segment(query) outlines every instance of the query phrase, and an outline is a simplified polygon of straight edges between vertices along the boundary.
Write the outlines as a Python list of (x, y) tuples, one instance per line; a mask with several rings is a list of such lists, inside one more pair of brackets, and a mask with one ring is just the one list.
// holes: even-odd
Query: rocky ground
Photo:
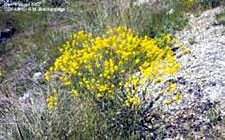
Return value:
[(179, 74), (182, 78), (186, 80), (187, 83), (183, 90), (193, 94), (200, 94), (204, 99), (208, 99), (212, 101), (216, 101), (225, 102), (225, 27), (222, 25), (215, 25), (215, 14), (221, 12), (222, 6), (217, 8), (205, 11), (200, 15), (190, 15), (189, 18), (190, 26), (182, 31), (176, 33), (176, 37), (187, 47), (190, 49), (190, 53), (178, 59), (178, 61), (182, 63), (182, 68)]
[(180, 57), (181, 50), (177, 52), (178, 56), (177, 61), (182, 64), (181, 70), (179, 72), (177, 78), (170, 80), (178, 85), (178, 92), (182, 93), (182, 98), (180, 103), (172, 103), (163, 107), (153, 107), (146, 112), (145, 121), (147, 124), (148, 130), (153, 131), (157, 130), (162, 131), (159, 136), (156, 132), (151, 134), (151, 139), (185, 139), (189, 138), (198, 140), (203, 139), (211, 140), (216, 139), (225, 139), (224, 134), (225, 134), (224, 129), (223, 116), (225, 116), (225, 26), (215, 24), (215, 15), (221, 11), (224, 7), (218, 7), (213, 9), (207, 10), (199, 14), (189, 14), (189, 25), (184, 30), (176, 32), (175, 36), (190, 52)]

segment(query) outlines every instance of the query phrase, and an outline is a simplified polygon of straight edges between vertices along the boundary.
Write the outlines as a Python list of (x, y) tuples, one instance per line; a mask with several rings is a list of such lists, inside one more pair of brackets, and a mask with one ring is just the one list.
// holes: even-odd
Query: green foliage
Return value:
[(221, 13), (217, 14), (215, 18), (216, 18), (216, 24), (219, 25), (225, 25), (225, 11), (224, 9)]
[(146, 26), (144, 26), (143, 33), (149, 35), (153, 37), (159, 35), (161, 34), (159, 33), (165, 33), (163, 32), (170, 33), (174, 33), (175, 29), (176, 30), (182, 29), (187, 22), (187, 17), (185, 17), (184, 13), (178, 12), (176, 12), (170, 15), (167, 14), (167, 11), (162, 12), (158, 13), (157, 13), (150, 15), (148, 20), (149, 22), (145, 21)]
[(205, 7), (203, 8), (207, 8), (208, 6), (208, 8), (212, 7), (212, 8), (217, 6), (224, 0), (198, 0), (197, 4), (200, 4), (198, 5)]
[(203, 10), (209, 9), (210, 8), (214, 8), (220, 5), (225, 1), (222, 0), (189, 0), (194, 2), (190, 5), (189, 6), (189, 10), (193, 12), (199, 12)]
[(21, 32), (27, 31), (27, 30), (32, 28), (29, 28), (38, 24), (36, 23), (40, 23), (41, 20), (40, 13), (30, 12), (14, 12), (16, 11), (8, 12), (4, 12), (4, 11), (0, 13), (1, 24), (3, 25), (8, 21), (12, 22), (16, 29)]
[[(133, 28), (140, 32), (142, 36), (147, 35), (153, 37), (161, 35), (163, 33), (168, 33), (173, 34), (176, 30), (180, 30), (184, 28), (188, 21), (186, 14), (186, 8), (183, 2), (175, 2), (161, 8), (162, 7), (158, 6), (154, 7), (155, 5), (154, 6), (153, 4), (154, 10), (153, 11), (152, 7), (144, 6), (138, 7), (136, 6), (131, 9), (131, 23), (127, 23)], [(137, 21), (140, 24), (136, 25)]]

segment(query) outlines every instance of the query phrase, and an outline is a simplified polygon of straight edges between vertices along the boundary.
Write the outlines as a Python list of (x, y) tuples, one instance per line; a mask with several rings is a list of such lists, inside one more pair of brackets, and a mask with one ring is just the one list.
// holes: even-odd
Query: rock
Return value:
[(28, 90), (27, 90), (23, 93), (25, 94), (21, 97), (19, 97), (20, 102), (21, 101), (24, 101), (30, 97), (31, 95), (30, 91)]
[(0, 58), (0, 62), (3, 62), (4, 60), (1, 56)]
[(2, 0), (0, 0), (0, 7), (2, 7), (3, 6), (5, 2)]
[(146, 4), (151, 5), (157, 2), (157, 0), (136, 0), (138, 1), (134, 2), (134, 5), (138, 5), (138, 6)]
[(32, 79), (36, 82), (38, 82), (40, 79), (42, 75), (42, 73), (40, 72), (36, 72), (35, 74), (34, 72)]
[(5, 29), (1, 31), (0, 32), (0, 40), (7, 39), (12, 37), (16, 31), (16, 28), (12, 27), (10, 27)]

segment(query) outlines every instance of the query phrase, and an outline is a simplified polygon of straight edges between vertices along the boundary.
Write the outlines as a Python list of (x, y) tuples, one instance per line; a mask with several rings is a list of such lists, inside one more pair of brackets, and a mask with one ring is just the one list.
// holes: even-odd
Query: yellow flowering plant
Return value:
[[(94, 36), (93, 34), (80, 31), (72, 35), (71, 41), (67, 41), (60, 50), (62, 55), (55, 59), (54, 64), (45, 75), (47, 81), (50, 85), (54, 81), (59, 82), (59, 86), (63, 86), (67, 90), (76, 98), (80, 98), (90, 100), (96, 103), (100, 110), (107, 113), (109, 119), (113, 119), (115, 112), (126, 112), (127, 109), (135, 110), (142, 104), (143, 96), (146, 95), (145, 90), (141, 89), (146, 88), (148, 81), (161, 81), (176, 74), (180, 67), (173, 58), (173, 52), (170, 47), (170, 44), (174, 43), (172, 38), (168, 35), (164, 34), (162, 38), (154, 39), (147, 36), (141, 37), (130, 29), (124, 26), (120, 26), (116, 28), (108, 30), (100, 36)], [(51, 107), (57, 100), (49, 96), (49, 101), (54, 102), (49, 105)], [(127, 111), (128, 119), (131, 112)], [(118, 125), (122, 123), (119, 121)], [(114, 122), (113, 124), (118, 124)]]
[[(153, 39), (146, 36), (142, 38), (134, 34), (132, 30), (122, 26), (114, 29), (110, 29), (106, 31), (106, 34), (101, 37), (96, 37), (91, 34), (88, 34), (83, 31), (80, 31), (74, 34), (71, 42), (67, 42), (61, 49), (62, 55), (56, 59), (54, 64), (45, 75), (47, 81), (51, 81), (51, 77), (56, 77), (62, 81), (63, 85), (72, 91), (76, 91), (76, 95), (87, 98), (94, 98), (98, 100), (104, 96), (111, 98), (122, 95), (121, 87), (126, 88), (143, 86), (143, 80), (164, 78), (175, 74), (179, 68), (179, 65), (173, 60), (173, 53), (170, 49), (170, 46), (161, 44), (166, 42), (173, 43), (173, 41), (169, 35), (163, 35), (162, 39)], [(138, 77), (134, 75), (138, 72), (142, 74)], [(126, 93), (127, 97), (130, 93)]]

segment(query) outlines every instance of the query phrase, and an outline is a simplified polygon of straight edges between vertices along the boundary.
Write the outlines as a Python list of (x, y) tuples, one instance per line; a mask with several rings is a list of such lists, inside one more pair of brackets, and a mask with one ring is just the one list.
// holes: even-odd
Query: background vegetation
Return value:
[[(146, 128), (143, 120), (146, 108), (151, 107), (151, 102), (140, 109), (136, 110), (124, 110), (120, 108), (119, 112), (112, 112), (116, 110), (108, 110), (106, 114), (99, 110), (97, 105), (90, 101), (74, 97), (61, 87), (56, 85), (50, 86), (45, 80), (44, 75), (54, 63), (55, 59), (60, 56), (59, 48), (66, 42), (71, 40), (71, 35), (81, 30), (95, 34), (96, 36), (101, 35), (106, 30), (122, 25), (132, 28), (134, 32), (138, 32), (141, 37), (148, 36), (156, 39), (161, 37), (165, 33), (173, 36), (174, 32), (188, 26), (188, 12), (198, 12), (205, 9), (215, 7), (222, 3), (222, 0), (199, 0), (191, 2), (184, 0), (165, 0), (156, 2), (150, 6), (148, 4), (138, 5), (136, 1), (116, 0), (111, 1), (107, 0), (69, 0), (61, 1), (54, 0), (49, 2), (48, 6), (57, 7), (60, 3), (60, 6), (66, 8), (66, 12), (0, 12), (0, 29), (4, 29), (6, 22), (11, 22), (17, 30), (13, 37), (0, 43), (0, 58), (2, 59), (0, 63), (0, 103), (1, 113), (0, 119), (2, 130), (2, 135), (3, 139), (127, 139), (136, 139), (145, 138), (154, 139), (154, 135), (147, 135), (146, 132), (150, 134), (162, 134), (163, 129), (153, 129), (156, 126), (152, 124), (152, 129)], [(49, 94), (56, 94), (57, 91), (57, 107), (53, 109), (48, 110), (48, 100)], [(224, 12), (216, 16), (218, 24), (223, 24)], [(125, 122), (131, 126), (121, 126), (121, 122)], [(127, 132), (133, 127), (135, 131)], [(35, 78), (36, 73), (42, 73)], [(117, 128), (120, 128), (128, 131), (122, 131)], [(215, 112), (213, 115), (218, 116)]]

